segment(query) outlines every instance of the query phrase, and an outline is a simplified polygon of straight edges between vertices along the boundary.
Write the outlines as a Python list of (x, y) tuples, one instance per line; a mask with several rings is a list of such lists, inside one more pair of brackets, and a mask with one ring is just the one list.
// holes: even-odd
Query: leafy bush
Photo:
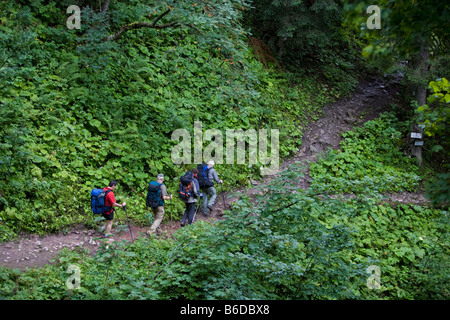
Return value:
[(404, 156), (400, 150), (403, 140), (404, 125), (398, 122), (393, 114), (383, 114), (379, 118), (367, 122), (361, 127), (342, 134), (343, 140), (340, 146), (340, 150), (329, 150), (323, 158), (309, 166), (313, 183), (329, 185), (328, 189), (343, 192), (363, 193), (367, 190), (376, 190), (380, 192), (396, 192), (405, 190), (410, 191), (417, 190), (420, 179), (419, 170), (414, 159)]
[(450, 116), (450, 109), (447, 107), (450, 102), (450, 86), (447, 78), (441, 78), (429, 83), (429, 88), (431, 92), (427, 99), (427, 104), (417, 107), (416, 111), (417, 115), (417, 121), (424, 126), (423, 130), (427, 141), (423, 149), (425, 157), (434, 165), (434, 171), (438, 171), (427, 187), (427, 194), (431, 201), (436, 205), (448, 206), (450, 199), (449, 182), (450, 184), (450, 174), (448, 169), (450, 165), (448, 162), (449, 154), (449, 141), (448, 137), (449, 133), (448, 124)]

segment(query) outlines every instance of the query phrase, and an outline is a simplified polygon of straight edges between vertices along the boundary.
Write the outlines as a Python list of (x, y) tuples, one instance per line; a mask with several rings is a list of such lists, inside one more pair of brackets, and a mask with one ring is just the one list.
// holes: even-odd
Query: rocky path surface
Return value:
[[(280, 166), (280, 172), (291, 164), (300, 161), (306, 164), (315, 161), (318, 155), (330, 148), (338, 149), (342, 133), (378, 117), (380, 113), (389, 109), (390, 104), (394, 102), (398, 89), (395, 82), (389, 83), (382, 79), (372, 79), (361, 82), (353, 94), (349, 97), (328, 105), (324, 109), (324, 115), (317, 121), (311, 124), (304, 133), (300, 150), (296, 155), (282, 162)], [(73, 250), (82, 250), (87, 249), (93, 254), (101, 242), (102, 233), (82, 226), (77, 226), (68, 232), (43, 236), (25, 235), (19, 240), (0, 244), (0, 266), (22, 269), (40, 267), (52, 262), (57, 257), (60, 250), (66, 248)], [(223, 212), (235, 198), (231, 197), (227, 194), (218, 194), (212, 217), (206, 218), (200, 213), (196, 216), (196, 220), (209, 220), (222, 219)], [(422, 204), (428, 203), (421, 193), (397, 193), (388, 196), (391, 202)], [(117, 228), (113, 228), (114, 240), (131, 240), (132, 233), (134, 239), (145, 234), (149, 227), (140, 227), (131, 225), (131, 233), (126, 229), (118, 232)], [(163, 234), (169, 235), (181, 227), (179, 221), (164, 222), (161, 226)], [(308, 166), (305, 166), (305, 177), (299, 180), (297, 185), (304, 190), (309, 186)], [(257, 188), (241, 188), (233, 192), (233, 194), (244, 193), (251, 196), (259, 192)], [(252, 181), (253, 185), (265, 184), (275, 176), (267, 176), (261, 181)]]

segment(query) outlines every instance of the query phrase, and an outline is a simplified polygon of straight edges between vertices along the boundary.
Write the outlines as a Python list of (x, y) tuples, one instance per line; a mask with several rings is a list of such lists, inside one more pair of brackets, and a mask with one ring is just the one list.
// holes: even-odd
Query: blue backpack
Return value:
[(149, 208), (155, 209), (160, 206), (164, 206), (164, 202), (161, 198), (161, 188), (162, 184), (161, 184), (156, 181), (151, 181), (148, 187), (148, 191), (146, 199), (146, 206), (151, 207)]
[(91, 192), (91, 208), (94, 214), (101, 214), (111, 209), (111, 207), (109, 207), (105, 206), (105, 198), (108, 193), (112, 191), (113, 190), (107, 190), (106, 192), (102, 189), (93, 189)]
[(209, 169), (205, 163), (204, 163), (197, 165), (197, 169), (199, 170), (198, 177), (199, 188), (206, 188), (214, 186), (214, 182), (209, 178)]

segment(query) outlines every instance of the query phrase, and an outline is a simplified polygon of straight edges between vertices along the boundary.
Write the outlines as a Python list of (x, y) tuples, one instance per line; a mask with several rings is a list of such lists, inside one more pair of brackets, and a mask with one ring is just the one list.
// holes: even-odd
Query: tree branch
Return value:
[[(105, 38), (106, 41), (113, 41), (118, 39), (127, 31), (135, 29), (144, 28), (162, 29), (184, 26), (178, 22), (172, 22), (158, 25), (156, 24), (173, 9), (168, 9), (163, 12), (158, 16), (157, 16), (153, 22), (136, 22), (122, 26), (116, 33), (112, 34)], [(195, 30), (201, 34), (203, 33), (194, 26), (190, 24), (183, 24)], [(107, 8), (105, 3), (104, 9)]]
[(123, 33), (129, 30), (141, 28), (145, 27), (148, 28), (161, 29), (178, 26), (178, 22), (174, 22), (163, 24), (158, 26), (155, 24), (159, 21), (166, 15), (171, 11), (171, 9), (167, 9), (167, 10), (163, 12), (152, 22), (135, 22), (121, 27), (118, 32), (115, 33), (111, 35), (106, 38), (107, 41), (112, 41), (117, 39), (121, 37)]
[(164, 29), (165, 28), (175, 27), (179, 26), (178, 22), (174, 22), (158, 25), (153, 24), (155, 23), (143, 22), (135, 22), (130, 24), (122, 26), (117, 32), (105, 38), (106, 41), (113, 41), (118, 39), (127, 31), (135, 29), (144, 28)]
[(153, 25), (157, 25), (155, 24), (171, 11), (171, 9), (169, 9), (159, 15), (155, 20), (154, 19)]

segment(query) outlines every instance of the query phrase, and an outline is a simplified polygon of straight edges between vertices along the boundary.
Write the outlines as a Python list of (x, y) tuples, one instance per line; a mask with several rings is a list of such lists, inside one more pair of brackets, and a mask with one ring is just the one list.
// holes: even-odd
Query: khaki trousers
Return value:
[(151, 233), (155, 233), (158, 229), (159, 232), (159, 227), (163, 219), (164, 213), (164, 206), (160, 206), (153, 210), (153, 211), (155, 218), (155, 219), (149, 231), (147, 232)]
[(105, 224), (105, 231), (104, 229), (105, 234), (109, 234), (111, 231), (112, 226), (113, 222), (113, 220), (107, 220)]

